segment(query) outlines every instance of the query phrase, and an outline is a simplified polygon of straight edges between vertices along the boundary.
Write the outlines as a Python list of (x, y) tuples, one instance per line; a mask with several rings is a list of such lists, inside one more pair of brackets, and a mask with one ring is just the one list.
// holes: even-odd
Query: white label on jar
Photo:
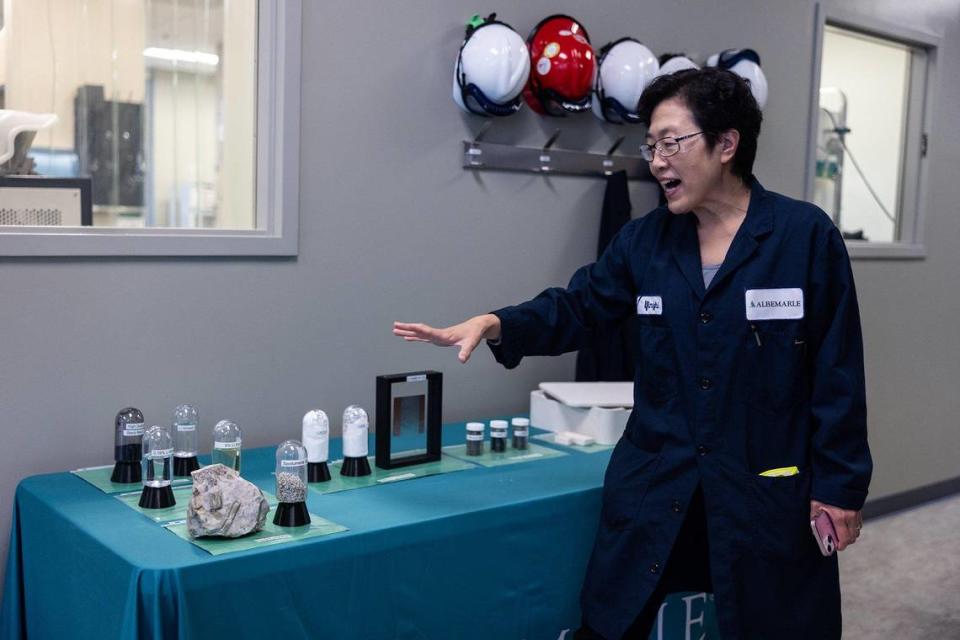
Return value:
[(132, 436), (142, 436), (144, 433), (144, 423), (127, 423), (123, 429), (123, 436), (129, 437)]
[(234, 442), (230, 442), (214, 441), (214, 449), (240, 449), (241, 447), (242, 441), (239, 440)]
[(154, 450), (150, 452), (145, 456), (149, 459), (156, 459), (165, 458), (169, 457), (173, 455), (173, 448), (168, 448), (170, 449)]
[(491, 431), (491, 437), (496, 438), (506, 438), (507, 436), (506, 431)]
[(467, 436), (467, 441), (483, 441), (483, 434), (476, 434), (468, 433)]
[(407, 376), (406, 382), (423, 382), (427, 380), (427, 376), (424, 374), (415, 375)]
[(179, 424), (176, 426), (178, 432), (192, 432), (196, 430), (197, 424)]
[(514, 435), (520, 437), (527, 437), (528, 435), (528, 429), (524, 428), (523, 429), (515, 428), (514, 431)]
[(306, 461), (302, 460), (281, 460), (281, 467), (302, 467), (306, 465)]

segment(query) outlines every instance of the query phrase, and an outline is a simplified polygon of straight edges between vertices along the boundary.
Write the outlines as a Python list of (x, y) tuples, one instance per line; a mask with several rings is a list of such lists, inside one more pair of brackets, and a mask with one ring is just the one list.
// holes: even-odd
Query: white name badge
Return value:
[(804, 318), (804, 303), (803, 290), (799, 288), (783, 288), (779, 289), (755, 289), (747, 290), (745, 295), (746, 320), (779, 320), (800, 319)]
[(639, 296), (637, 299), (637, 315), (662, 315), (662, 296)]

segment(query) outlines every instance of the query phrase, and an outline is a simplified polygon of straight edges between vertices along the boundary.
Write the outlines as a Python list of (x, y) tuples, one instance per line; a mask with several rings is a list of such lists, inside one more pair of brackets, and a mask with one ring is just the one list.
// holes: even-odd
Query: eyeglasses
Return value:
[(644, 144), (640, 145), (640, 149), (641, 155), (645, 161), (650, 162), (654, 161), (654, 154), (658, 152), (661, 157), (668, 157), (674, 155), (680, 151), (680, 143), (681, 141), (706, 133), (701, 131), (677, 137), (665, 137), (658, 140), (652, 145), (648, 144)]

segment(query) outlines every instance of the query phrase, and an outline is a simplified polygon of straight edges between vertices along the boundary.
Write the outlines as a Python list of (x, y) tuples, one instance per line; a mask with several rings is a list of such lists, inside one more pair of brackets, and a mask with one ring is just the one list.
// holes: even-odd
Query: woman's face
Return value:
[[(704, 135), (697, 135), (680, 141), (680, 151), (665, 158), (657, 151), (650, 165), (651, 172), (663, 189), (669, 210), (677, 214), (692, 211), (703, 204), (713, 190), (721, 184), (723, 166), (721, 160), (721, 143), (715, 144), (713, 151), (709, 150)], [(700, 132), (691, 112), (679, 98), (672, 98), (661, 103), (652, 112), (646, 143), (654, 145), (664, 137), (677, 138)]]

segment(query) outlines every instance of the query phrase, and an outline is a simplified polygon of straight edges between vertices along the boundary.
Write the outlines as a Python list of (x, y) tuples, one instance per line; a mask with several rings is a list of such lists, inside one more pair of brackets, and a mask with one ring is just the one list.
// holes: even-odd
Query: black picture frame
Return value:
[[(376, 376), (376, 435), (375, 464), (379, 469), (392, 469), (438, 461), (441, 457), (442, 401), (442, 373), (438, 371), (423, 371)], [(427, 400), (425, 410), (426, 439), (427, 443), (425, 454), (394, 458), (391, 454), (391, 439), (393, 435), (395, 406), (391, 393), (393, 384), (425, 381), (427, 384)]]

